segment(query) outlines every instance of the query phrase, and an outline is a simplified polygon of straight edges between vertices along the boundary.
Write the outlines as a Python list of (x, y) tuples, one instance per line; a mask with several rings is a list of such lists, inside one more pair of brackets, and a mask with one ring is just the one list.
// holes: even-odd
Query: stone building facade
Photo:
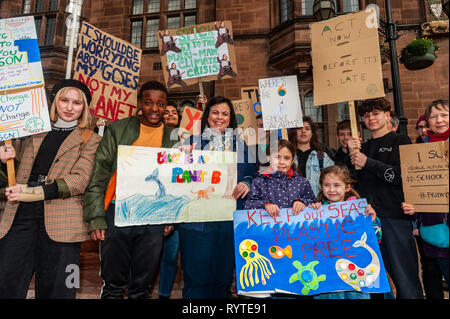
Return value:
[[(140, 77), (141, 82), (151, 80), (163, 81), (160, 56), (157, 48), (156, 31), (166, 28), (173, 28), (222, 20), (232, 21), (237, 61), (238, 77), (204, 84), (206, 96), (223, 95), (233, 100), (241, 99), (241, 88), (257, 86), (259, 78), (296, 74), (299, 80), (299, 90), (304, 112), (319, 123), (321, 139), (333, 147), (337, 146), (335, 130), (337, 121), (348, 118), (346, 103), (317, 107), (313, 103), (313, 89), (309, 24), (315, 21), (312, 15), (313, 0), (83, 0), (81, 19), (107, 32), (140, 46), (143, 50), (143, 56)], [(66, 21), (69, 14), (65, 12), (69, 0), (2, 0), (0, 6), (0, 18), (28, 15), (34, 15), (39, 36), (40, 49), (46, 84), (50, 88), (65, 75), (68, 51), (68, 36)], [(416, 138), (415, 122), (432, 100), (439, 98), (448, 99), (449, 79), (448, 61), (449, 57), (448, 26), (446, 32), (431, 33), (440, 47), (439, 57), (431, 67), (417, 71), (409, 71), (400, 63), (400, 75), (405, 117), (409, 120), (408, 131), (411, 138)], [(398, 52), (412, 39), (421, 36), (423, 23), (436, 19), (429, 6), (437, 0), (391, 0), (394, 20), (398, 22), (399, 37), (396, 42)], [(370, 4), (378, 4), (381, 17), (385, 17), (384, 0), (335, 0), (339, 14), (361, 10)], [(170, 90), (170, 99), (176, 101), (180, 107), (194, 104), (199, 91), (197, 84), (185, 88)], [(390, 64), (389, 60), (382, 65), (387, 97), (393, 102)], [(380, 40), (384, 41), (384, 31), (380, 27)], [(443, 12), (438, 19), (448, 19)]]

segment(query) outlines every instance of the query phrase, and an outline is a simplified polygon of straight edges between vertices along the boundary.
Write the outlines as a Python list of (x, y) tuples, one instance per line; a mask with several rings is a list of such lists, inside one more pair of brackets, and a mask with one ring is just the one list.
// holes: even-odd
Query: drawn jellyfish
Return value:
[[(249, 239), (245, 239), (240, 243), (239, 248), (240, 255), (243, 257), (246, 263), (242, 268), (240, 272), (240, 283), (242, 288), (245, 289), (245, 286), (249, 287), (259, 283), (258, 266), (260, 271), (261, 282), (264, 286), (266, 283), (266, 279), (269, 279), (270, 277), (275, 271), (269, 259), (263, 256), (258, 253), (258, 244), (254, 241)], [(272, 271), (271, 273), (267, 264), (269, 264)], [(255, 274), (255, 280), (253, 280), (253, 271)]]

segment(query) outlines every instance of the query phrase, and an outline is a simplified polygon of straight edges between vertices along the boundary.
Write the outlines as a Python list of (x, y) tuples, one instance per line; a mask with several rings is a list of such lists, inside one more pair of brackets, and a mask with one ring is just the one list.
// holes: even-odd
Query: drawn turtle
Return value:
[(313, 290), (317, 290), (319, 286), (319, 281), (326, 281), (326, 275), (322, 275), (318, 276), (316, 272), (313, 268), (320, 262), (314, 260), (304, 267), (299, 261), (295, 260), (292, 265), (299, 270), (292, 275), (291, 275), (289, 279), (289, 283), (292, 283), (296, 281), (300, 281), (303, 285), (302, 294), (307, 295), (311, 289)]

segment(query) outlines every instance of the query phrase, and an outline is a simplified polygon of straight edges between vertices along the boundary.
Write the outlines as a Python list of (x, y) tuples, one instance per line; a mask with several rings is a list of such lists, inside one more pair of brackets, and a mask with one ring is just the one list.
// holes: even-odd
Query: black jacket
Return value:
[(387, 218), (411, 219), (401, 210), (401, 204), (404, 200), (402, 185), (399, 149), (399, 145), (411, 144), (411, 139), (407, 136), (391, 132), (381, 137), (372, 139), (362, 144), (361, 152), (368, 156), (365, 166), (360, 170), (356, 171), (354, 166), (349, 167), (357, 177), (357, 181), (356, 188), (362, 197), (366, 198), (376, 211), (377, 216)]

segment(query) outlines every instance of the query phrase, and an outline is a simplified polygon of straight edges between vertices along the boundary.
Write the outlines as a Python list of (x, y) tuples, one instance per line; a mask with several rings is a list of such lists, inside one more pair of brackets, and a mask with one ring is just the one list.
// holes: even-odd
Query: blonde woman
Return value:
[(71, 299), (76, 297), (76, 288), (79, 284), (79, 280), (76, 276), (80, 258), (80, 247), (82, 241), (89, 239), (87, 225), (83, 220), (82, 199), (93, 169), (94, 157), (100, 139), (98, 135), (87, 129), (90, 119), (89, 106), (91, 95), (88, 87), (81, 82), (73, 80), (64, 80), (57, 83), (52, 90), (53, 101), (50, 111), (50, 118), (52, 122), (52, 131), (27, 137), (16, 144), (16, 149), (11, 146), (0, 147), (0, 158), (3, 163), (13, 157), (16, 161), (16, 177), (17, 185), (6, 188), (7, 203), (4, 212), (0, 217), (0, 298), (25, 298), (33, 275), (35, 273), (35, 298), (45, 298)]

